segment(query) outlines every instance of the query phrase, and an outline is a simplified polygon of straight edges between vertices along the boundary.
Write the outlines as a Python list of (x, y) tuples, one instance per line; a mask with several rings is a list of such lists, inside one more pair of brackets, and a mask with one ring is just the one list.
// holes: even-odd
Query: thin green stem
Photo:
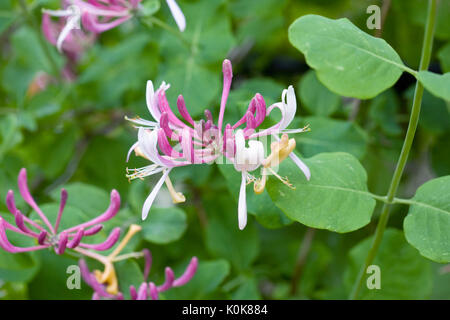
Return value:
[[(381, 213), (375, 233), (372, 245), (369, 251), (364, 264), (359, 273), (350, 295), (350, 299), (357, 299), (363, 283), (365, 272), (368, 266), (372, 264), (382, 240), (383, 235), (389, 218), (390, 209), (398, 188), (408, 157), (414, 138), (418, 123), (424, 89), (421, 83), (417, 80), (416, 84), (413, 103), (408, 128), (402, 149), (391, 182), (387, 195), (387, 202), (383, 205)], [(419, 70), (427, 70), (430, 62), (436, 18), (436, 4), (437, 0), (429, 0), (426, 25)]]
[(55, 76), (60, 80), (60, 71), (58, 65), (54, 59), (51, 53), (47, 44), (39, 31), (40, 29), (36, 21), (30, 11), (27, 5), (25, 0), (20, 0), (19, 2), (22, 10), (31, 29), (35, 32), (38, 39), (40, 45), (52, 69)]
[(148, 27), (153, 27), (151, 26), (156, 25), (162, 28), (171, 33), (180, 39), (186, 46), (190, 47), (191, 45), (189, 41), (176, 29), (167, 24), (161, 20), (157, 18), (152, 16), (153, 17), (141, 18), (139, 19), (142, 23)]

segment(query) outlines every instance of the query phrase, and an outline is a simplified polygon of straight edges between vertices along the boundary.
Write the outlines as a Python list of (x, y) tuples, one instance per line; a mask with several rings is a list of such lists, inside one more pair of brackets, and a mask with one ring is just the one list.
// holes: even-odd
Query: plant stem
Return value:
[(29, 9), (25, 1), (26, 0), (19, 0), (20, 5), (22, 10), (31, 29), (35, 32), (38, 39), (40, 45), (51, 67), (56, 78), (60, 80), (60, 71), (58, 65), (54, 59), (51, 53), (47, 44), (43, 38), (41, 33), (39, 31), (40, 29)]
[(158, 26), (167, 31), (171, 33), (181, 40), (186, 46), (190, 47), (191, 45), (189, 41), (183, 36), (181, 32), (167, 24), (161, 20), (155, 17), (148, 17), (146, 18), (140, 18), (139, 20), (146, 26), (151, 28), (153, 24)]
[[(364, 264), (358, 275), (350, 295), (350, 299), (357, 299), (363, 283), (365, 272), (368, 266), (372, 264), (382, 240), (383, 235), (389, 218), (391, 203), (394, 199), (404, 170), (413, 141), (415, 133), (417, 128), (420, 112), (424, 88), (418, 80), (416, 84), (412, 109), (405, 139), (390, 185), (387, 195), (387, 202), (383, 205), (381, 213), (375, 233), (372, 245), (369, 251)], [(427, 17), (420, 64), (419, 71), (428, 69), (431, 56), (433, 39), (436, 19), (436, 0), (429, 0)]]
[(315, 233), (315, 228), (308, 228), (304, 236), (301, 246), (300, 246), (298, 258), (295, 267), (293, 276), (291, 282), (291, 287), (290, 294), (293, 296), (297, 294), (298, 290), (298, 283), (300, 279), (302, 272), (308, 256)]

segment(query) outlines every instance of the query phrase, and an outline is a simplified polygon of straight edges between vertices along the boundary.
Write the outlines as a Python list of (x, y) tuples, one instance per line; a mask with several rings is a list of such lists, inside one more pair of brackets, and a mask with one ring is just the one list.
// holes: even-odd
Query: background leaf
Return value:
[(450, 236), (448, 232), (450, 225), (450, 203), (449, 199), (450, 191), (450, 176), (446, 176), (431, 180), (420, 187), (412, 199), (408, 214), (404, 221), (404, 229), (406, 238), (410, 244), (419, 250), (422, 255), (432, 260), (443, 263), (450, 263)]
[(267, 187), (269, 194), (276, 205), (287, 215), (292, 219), (308, 226), (342, 233), (356, 230), (368, 224), (376, 202), (367, 191), (367, 174), (357, 159), (347, 153), (322, 153), (304, 161), (311, 171), (311, 180), (307, 181), (300, 169), (289, 159), (282, 162), (279, 173), (282, 176), (287, 176), (296, 189), (292, 190), (283, 184), (274, 177), (270, 176)]
[(404, 66), (399, 56), (384, 40), (372, 37), (360, 30), (346, 18), (335, 20), (315, 15), (305, 15), (295, 21), (289, 28), (289, 39), (292, 44), (305, 55), (307, 63), (315, 70), (320, 81), (331, 90), (341, 95), (364, 99), (371, 98), (393, 85), (401, 75)]
[[(401, 231), (393, 229), (386, 229), (384, 236), (373, 264), (379, 266), (381, 275), (381, 288), (369, 290), (364, 282), (361, 293), (359, 297), (366, 300), (377, 299), (424, 299), (428, 298), (431, 292), (432, 280), (430, 263), (424, 259), (412, 248), (407, 244)], [(346, 284), (349, 290), (354, 282), (372, 243), (372, 237), (363, 240), (350, 251), (350, 265), (345, 275)], [(371, 275), (366, 274), (365, 279)]]

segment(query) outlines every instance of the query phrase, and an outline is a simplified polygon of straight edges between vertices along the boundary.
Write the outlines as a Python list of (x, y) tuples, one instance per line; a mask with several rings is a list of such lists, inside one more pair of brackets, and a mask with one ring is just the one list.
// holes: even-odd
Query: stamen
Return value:
[(287, 134), (283, 134), (281, 140), (278, 142), (273, 142), (271, 145), (271, 153), (263, 162), (263, 166), (266, 168), (277, 166), (286, 158), (288, 157), (291, 152), (295, 149), (296, 144), (295, 139), (289, 139)]
[(256, 181), (254, 184), (254, 191), (256, 194), (260, 194), (264, 191), (267, 179), (267, 170), (268, 169), (264, 168), (262, 170), (262, 177), (256, 180)]
[(284, 178), (277, 174), (272, 168), (268, 168), (268, 170), (284, 184), (288, 186), (290, 188), (294, 190), (296, 189), (289, 181), (287, 177)]

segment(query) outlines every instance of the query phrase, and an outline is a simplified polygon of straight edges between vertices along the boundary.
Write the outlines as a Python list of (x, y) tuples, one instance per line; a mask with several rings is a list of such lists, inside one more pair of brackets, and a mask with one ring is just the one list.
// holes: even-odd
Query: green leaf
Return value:
[(301, 101), (305, 107), (308, 111), (315, 115), (323, 116), (327, 116), (333, 114), (338, 108), (340, 104), (340, 97), (334, 93), (328, 90), (317, 78), (314, 71), (310, 70), (303, 76), (298, 86), (299, 90), (299, 94)]
[(346, 152), (351, 154), (360, 159), (365, 155), (367, 147), (368, 137), (366, 133), (356, 124), (348, 121), (317, 117), (306, 117), (301, 120), (299, 125), (294, 124), (291, 126), (300, 128), (309, 124), (311, 131), (295, 135), (297, 146), (301, 153), (307, 157), (310, 157), (322, 152)]
[(305, 15), (296, 20), (289, 28), (289, 40), (294, 46), (303, 53), (309, 66), (316, 70), (318, 79), (332, 91), (343, 96), (349, 96), (364, 99), (371, 98), (390, 87), (395, 83), (406, 68), (397, 53), (382, 39), (373, 37), (359, 29), (346, 18), (335, 20), (316, 15)]
[(390, 89), (382, 93), (373, 99), (370, 104), (370, 108), (369, 115), (378, 126), (387, 134), (395, 136), (400, 134), (402, 130), (396, 119), (399, 104), (397, 96), (395, 94), (394, 90)]
[(149, 34), (139, 33), (121, 42), (117, 45), (113, 47), (106, 47), (100, 48), (98, 54), (101, 58), (96, 60), (96, 63), (92, 64), (82, 73), (78, 79), (78, 83), (87, 83), (99, 80), (103, 81), (107, 76), (107, 74), (120, 67), (127, 60), (137, 56), (144, 48), (149, 41)]
[(450, 131), (444, 135), (440, 135), (435, 141), (431, 149), (431, 162), (433, 170), (436, 174), (438, 176), (450, 175), (450, 166), (448, 165), (450, 162), (450, 152), (443, 152), (443, 150), (450, 150)]
[(141, 7), (138, 11), (139, 14), (143, 16), (149, 16), (153, 15), (157, 12), (159, 11), (161, 5), (159, 0), (144, 0), (141, 5)]
[(239, 230), (237, 214), (238, 209), (236, 204), (230, 202), (228, 196), (217, 196), (213, 199), (209, 199), (210, 203), (205, 204), (206, 211), (215, 214), (208, 216), (209, 220), (206, 230), (206, 246), (210, 253), (217, 257), (224, 258), (230, 261), (233, 266), (238, 270), (244, 270), (249, 268), (258, 255), (259, 251), (259, 239), (257, 230), (254, 224), (250, 220), (244, 230)]
[[(181, 37), (177, 37), (167, 32), (164, 33), (159, 44), (161, 46), (162, 56), (171, 60), (178, 60), (187, 65), (194, 63), (201, 65), (207, 64), (214, 65), (222, 61), (235, 44), (231, 20), (227, 14), (223, 11), (223, 1), (219, 0), (210, 0), (197, 2), (183, 3), (182, 8), (184, 14), (187, 22), (186, 28)], [(172, 16), (167, 16), (171, 24), (175, 24)], [(180, 41), (180, 38), (185, 38), (185, 42)]]
[[(360, 299), (423, 299), (428, 298), (431, 293), (432, 285), (431, 267), (429, 262), (424, 259), (412, 248), (407, 244), (401, 231), (393, 229), (387, 229), (385, 233), (377, 254), (372, 265), (377, 265), (380, 269), (380, 289), (375, 289), (369, 290), (366, 284), (373, 272), (365, 273), (364, 281), (361, 292), (359, 296)], [(345, 274), (345, 283), (349, 292), (365, 260), (368, 251), (372, 244), (373, 236), (364, 240), (354, 247), (350, 252), (350, 265)]]
[(187, 226), (186, 219), (186, 215), (184, 211), (176, 207), (172, 207), (168, 208), (152, 208), (147, 219), (141, 223), (143, 238), (153, 243), (164, 244), (179, 240), (186, 230)]
[(39, 251), (41, 261), (43, 266), (40, 271), (29, 285), (29, 298), (33, 300), (38, 299), (65, 300), (87, 300), (91, 298), (92, 294), (92, 289), (80, 278), (80, 289), (75, 288), (71, 289), (68, 288), (67, 283), (69, 277), (74, 274), (67, 271), (70, 266), (78, 266), (78, 260), (67, 255), (61, 256), (56, 254), (50, 250), (46, 250), (42, 251)]
[(25, 283), (19, 282), (8, 282), (4, 283), (1, 279), (0, 282), (0, 300), (24, 300), (28, 299), (28, 293), (27, 286)]
[(443, 72), (450, 72), (450, 42), (448, 42), (438, 53), (438, 55)]
[(26, 282), (32, 279), (39, 270), (40, 264), (37, 255), (33, 253), (26, 253), (14, 254), (7, 252), (3, 250), (0, 250), (0, 278), (9, 281), (21, 281)]
[(422, 255), (432, 260), (443, 263), (450, 263), (450, 235), (448, 231), (450, 230), (450, 203), (449, 199), (450, 191), (450, 176), (446, 176), (431, 180), (419, 187), (415, 195), (411, 200), (409, 212), (404, 221), (404, 230), (407, 241), (413, 246), (419, 250)]
[(143, 274), (137, 262), (133, 260), (126, 260), (124, 261), (120, 261), (115, 264), (115, 270), (117, 274), (117, 278), (119, 283), (119, 291), (123, 293), (126, 299), (130, 299), (130, 293), (129, 289), (132, 284), (136, 288), (138, 288), (144, 280)]
[(200, 115), (204, 110), (205, 106), (209, 105), (219, 92), (220, 84), (220, 77), (219, 73), (214, 73), (203, 67), (194, 63), (180, 63), (178, 64), (172, 63), (169, 68), (161, 71), (158, 76), (157, 87), (163, 81), (170, 83), (171, 87), (167, 92), (167, 96), (169, 101), (172, 106), (176, 106), (176, 99), (181, 94), (185, 99), (186, 105), (190, 113), (194, 117)]
[[(447, 105), (448, 103), (444, 100), (437, 97), (425, 90), (423, 93), (422, 104), (422, 109), (420, 114), (419, 125), (428, 131), (434, 134), (447, 132), (450, 128), (450, 109)], [(411, 108), (413, 101), (415, 88), (414, 84), (405, 91), (405, 96), (408, 100), (408, 108)]]
[(443, 99), (450, 102), (450, 71), (442, 75), (434, 73), (427, 71), (420, 71), (418, 74), (418, 78), (425, 88), (429, 91), (434, 95)]
[(0, 5), (0, 33), (2, 33), (13, 23), (16, 18), (18, 14), (13, 9), (11, 0), (4, 0)]
[(346, 153), (322, 153), (304, 161), (311, 171), (311, 178), (308, 182), (300, 169), (289, 159), (282, 162), (278, 174), (286, 176), (296, 189), (292, 190), (275, 178), (270, 176), (267, 187), (269, 194), (276, 205), (287, 215), (294, 220), (311, 227), (333, 231), (341, 233), (353, 231), (363, 227), (369, 223), (376, 202), (367, 191), (367, 174), (357, 159)]
[(17, 145), (22, 142), (23, 137), (21, 133), (20, 128), (17, 117), (13, 114), (9, 114), (0, 118), (0, 138), (1, 136), (0, 145), (0, 162), (4, 155), (4, 154), (13, 148)]
[(231, 298), (234, 300), (259, 300), (261, 299), (261, 295), (259, 291), (258, 284), (258, 282), (256, 278), (252, 276), (248, 276), (250, 277), (244, 277), (243, 281), (242, 279), (242, 284), (234, 291)]
[[(76, 208), (82, 211), (92, 218), (97, 216), (103, 213), (108, 207), (110, 203), (110, 197), (108, 193), (102, 189), (95, 186), (79, 182), (76, 182), (65, 185), (64, 187), (68, 193), (67, 204)], [(51, 194), (52, 199), (56, 202), (60, 202), (60, 190), (54, 190)]]
[(200, 259), (197, 271), (192, 280), (182, 287), (174, 288), (166, 292), (165, 295), (168, 299), (181, 299), (179, 300), (187, 299), (191, 300), (204, 299), (211, 293), (216, 290), (223, 281), (228, 275), (230, 271), (230, 264), (225, 260), (204, 261)]

